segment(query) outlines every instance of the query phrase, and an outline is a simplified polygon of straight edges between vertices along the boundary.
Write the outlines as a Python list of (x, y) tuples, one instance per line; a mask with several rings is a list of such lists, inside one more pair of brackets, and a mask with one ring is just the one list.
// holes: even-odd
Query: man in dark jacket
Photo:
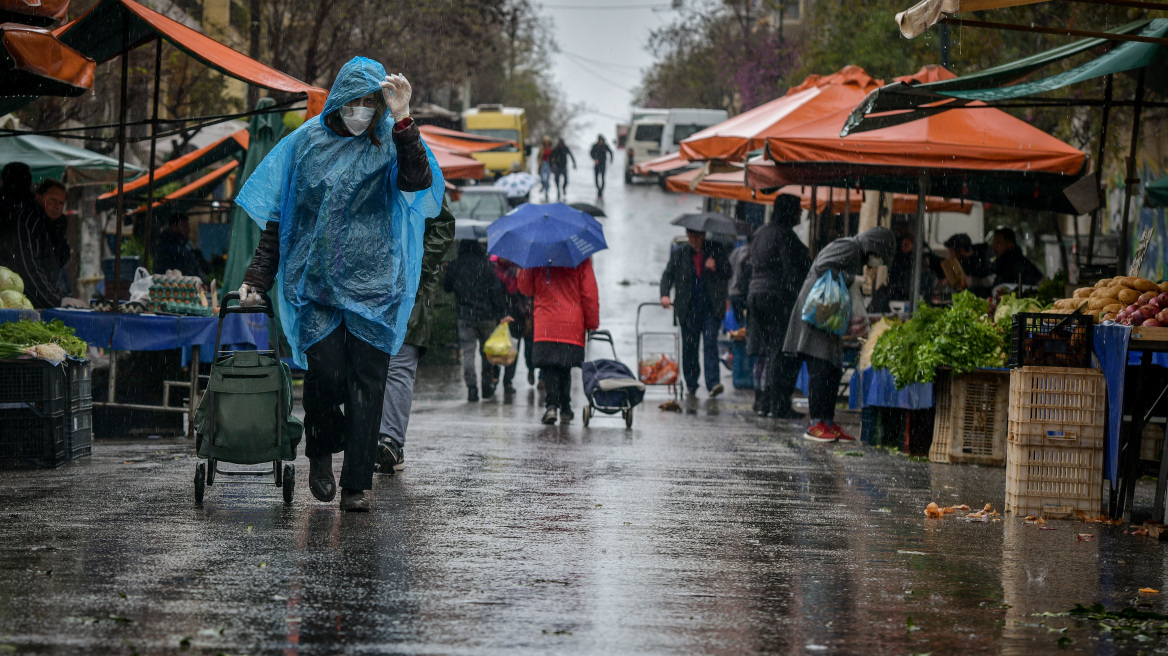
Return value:
[(784, 193), (776, 198), (771, 221), (756, 231), (751, 242), (749, 259), (751, 273), (748, 296), (749, 318), (748, 337), (752, 342), (752, 350), (765, 360), (764, 388), (756, 393), (756, 410), (759, 415), (787, 419), (801, 417), (789, 407), (799, 369), (800, 359), (782, 352), (787, 330), (800, 286), (811, 264), (808, 249), (794, 233), (793, 226), (798, 224), (801, 213), (800, 198)]
[(50, 223), (31, 189), (32, 173), (26, 164), (15, 162), (5, 166), (0, 178), (0, 266), (5, 266), (20, 276), (24, 284), (24, 293), (33, 306), (39, 309), (59, 307), (63, 296), (60, 284), (62, 267), (55, 251)]
[(1011, 228), (1000, 227), (994, 231), (990, 246), (995, 255), (993, 266), (994, 278), (994, 285), (1009, 284), (1019, 284), (1029, 286), (1037, 285), (1043, 279), (1043, 274), (1021, 251), (1017, 246), (1015, 233)]
[(602, 198), (604, 193), (606, 172), (607, 163), (613, 159), (614, 155), (612, 150), (607, 144), (603, 135), (598, 135), (597, 142), (593, 144), (590, 151), (590, 155), (594, 162), (594, 180), (597, 191), (597, 195)]
[(173, 213), (168, 218), (168, 227), (159, 235), (155, 251), (154, 270), (162, 273), (176, 269), (186, 276), (197, 276), (204, 279), (211, 269), (199, 250), (193, 247), (190, 241), (189, 217), (184, 213)]
[(572, 168), (576, 170), (576, 162), (573, 154), (561, 137), (552, 151), (550, 160), (552, 171), (555, 177), (555, 181), (557, 192), (557, 200), (561, 199), (567, 192), (568, 177), (567, 164), (571, 158)]
[(404, 462), (404, 446), (412, 405), (413, 391), (418, 363), (428, 346), (433, 323), (433, 304), (439, 281), (441, 263), (454, 239), (455, 219), (444, 200), (441, 214), (426, 220), (423, 238), (423, 254), (419, 286), (412, 312), (408, 322), (404, 343), (399, 352), (390, 358), (384, 398), (377, 460), (378, 472), (393, 476), (396, 466)]
[[(506, 291), (496, 275), (483, 246), (477, 240), (461, 240), (459, 244), (457, 257), (449, 264), (443, 282), (443, 289), (454, 294), (457, 304), (457, 325), (460, 350), (462, 354), (464, 380), (468, 390), (468, 402), (479, 401), (479, 388), (476, 381), (475, 361), (477, 353), (481, 353), (487, 339), (506, 316), (507, 308)], [(495, 368), (487, 362), (484, 354), (481, 374), (482, 388), (482, 398), (486, 400), (493, 397), (495, 385)]]
[[(720, 381), (720, 363), (717, 344), (717, 334), (726, 310), (731, 269), (725, 248), (716, 242), (708, 241), (704, 232), (687, 230), (688, 243), (674, 248), (660, 282), (660, 304), (667, 309), (675, 307), (675, 316), (681, 329), (682, 343), (682, 367), (687, 387), (691, 395), (696, 394), (702, 373), (698, 355), (700, 350), (704, 355), (705, 381), (711, 397), (719, 395), (724, 389)], [(671, 289), (676, 296), (670, 299)]]

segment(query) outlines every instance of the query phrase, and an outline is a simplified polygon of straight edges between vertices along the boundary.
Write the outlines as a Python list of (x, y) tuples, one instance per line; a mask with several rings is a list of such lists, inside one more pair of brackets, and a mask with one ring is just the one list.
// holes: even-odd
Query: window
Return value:
[(459, 200), (450, 202), (449, 207), (452, 214), (457, 218), (466, 218), (492, 221), (507, 213), (510, 209), (504, 194), (500, 193), (472, 193), (464, 191)]
[(663, 133), (664, 125), (660, 124), (644, 124), (636, 126), (634, 141), (643, 142), (653, 142), (660, 143)]
[(691, 124), (679, 124), (674, 126), (673, 140), (673, 144), (677, 145), (683, 140), (704, 129), (709, 126)]

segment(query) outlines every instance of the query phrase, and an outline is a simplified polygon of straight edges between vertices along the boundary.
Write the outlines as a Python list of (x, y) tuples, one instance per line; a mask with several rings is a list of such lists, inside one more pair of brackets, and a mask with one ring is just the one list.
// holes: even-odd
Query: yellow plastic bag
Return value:
[(488, 362), (493, 365), (500, 366), (509, 366), (516, 361), (518, 353), (518, 340), (511, 338), (510, 330), (508, 323), (500, 323), (484, 344), (483, 351)]

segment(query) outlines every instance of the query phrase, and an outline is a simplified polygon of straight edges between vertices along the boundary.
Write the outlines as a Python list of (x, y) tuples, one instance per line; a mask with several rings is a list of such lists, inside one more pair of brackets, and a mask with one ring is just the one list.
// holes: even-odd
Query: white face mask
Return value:
[(870, 254), (868, 257), (868, 268), (877, 268), (883, 265), (884, 263), (882, 258), (876, 255)]
[(349, 107), (347, 106), (342, 108), (341, 114), (342, 120), (348, 130), (354, 135), (359, 135), (364, 134), (371, 122), (374, 114), (374, 108), (368, 107)]

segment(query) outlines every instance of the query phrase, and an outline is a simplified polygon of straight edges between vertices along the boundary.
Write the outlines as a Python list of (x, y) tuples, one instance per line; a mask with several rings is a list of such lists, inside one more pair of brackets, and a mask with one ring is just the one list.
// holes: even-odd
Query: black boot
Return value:
[(336, 494), (336, 484), (332, 469), (332, 455), (329, 454), (318, 458), (310, 458), (309, 487), (313, 497), (322, 502), (328, 502), (334, 499)]
[(541, 420), (542, 423), (546, 425), (555, 425), (557, 418), (557, 409), (553, 407), (549, 407), (545, 412)]
[(369, 512), (371, 509), (371, 505), (364, 491), (358, 490), (342, 489), (340, 506), (341, 510), (349, 512)]
[(477, 387), (468, 387), (468, 393), (467, 398), (468, 402), (479, 402), (479, 393)]

